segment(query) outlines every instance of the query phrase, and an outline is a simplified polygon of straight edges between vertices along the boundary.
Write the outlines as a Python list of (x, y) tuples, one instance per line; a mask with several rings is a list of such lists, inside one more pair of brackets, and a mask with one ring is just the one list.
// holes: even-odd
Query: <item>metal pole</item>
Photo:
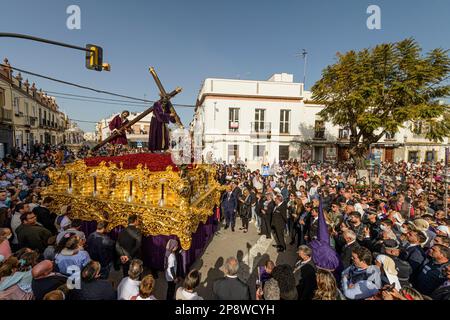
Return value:
[(445, 179), (444, 183), (445, 189), (444, 198), (445, 196), (444, 203), (444, 209), (446, 218), (448, 218), (448, 181), (450, 177), (449, 178), (447, 165), (446, 163), (445, 170)]
[(303, 50), (302, 55), (304, 59), (304, 76), (303, 78), (304, 90), (306, 90), (306, 74), (307, 58), (307, 54), (308, 54), (304, 48)]
[(17, 38), (29, 40), (34, 41), (41, 42), (54, 45), (59, 46), (70, 48), (87, 52), (95, 52), (92, 50), (81, 47), (68, 44), (64, 43), (46, 39), (36, 37), (22, 34), (12, 33), (0, 33), (0, 37)]

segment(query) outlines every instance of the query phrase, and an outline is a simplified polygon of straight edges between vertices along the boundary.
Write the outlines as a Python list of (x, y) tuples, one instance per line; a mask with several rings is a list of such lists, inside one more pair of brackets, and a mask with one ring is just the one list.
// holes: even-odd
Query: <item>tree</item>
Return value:
[(430, 51), (425, 56), (421, 55), (422, 50), (414, 39), (409, 38), (396, 43), (381, 44), (371, 49), (364, 49), (358, 52), (352, 50), (344, 54), (337, 53), (338, 62), (323, 70), (321, 79), (312, 87), (313, 100), (326, 106), (319, 114), (324, 120), (349, 129), (350, 133), (349, 153), (359, 169), (364, 168), (364, 160), (370, 145), (377, 142), (387, 133), (396, 133), (403, 127), (411, 124), (411, 131), (425, 126), (429, 129), (424, 134), (427, 139), (442, 142), (444, 138), (450, 136), (450, 114), (449, 106), (438, 101), (449, 96), (450, 86), (447, 81), (450, 71), (450, 58), (447, 50), (438, 48)]

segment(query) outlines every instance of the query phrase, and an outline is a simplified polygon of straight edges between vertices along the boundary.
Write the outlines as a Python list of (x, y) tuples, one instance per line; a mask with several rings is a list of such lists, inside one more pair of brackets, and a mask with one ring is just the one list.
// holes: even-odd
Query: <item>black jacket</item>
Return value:
[(33, 279), (31, 285), (35, 300), (42, 300), (47, 293), (52, 291), (67, 283), (67, 277), (63, 275), (59, 274), (54, 275), (40, 279)]
[(33, 250), (37, 250), (40, 254), (44, 251), (47, 246), (48, 240), (52, 235), (50, 231), (43, 227), (38, 225), (27, 225), (21, 224), (16, 230), (16, 232), (20, 246), (29, 248)]
[(141, 258), (141, 251), (142, 235), (140, 231), (134, 226), (131, 225), (121, 231), (118, 237), (116, 244), (116, 251), (118, 256), (128, 256), (130, 260), (136, 258)]
[(287, 206), (285, 201), (283, 201), (280, 205), (275, 207), (273, 211), (272, 217), (271, 224), (272, 227), (279, 230), (283, 230), (286, 224), (287, 220)]
[(294, 270), (294, 275), (296, 279), (297, 283), (298, 300), (312, 300), (314, 293), (317, 288), (316, 275), (316, 267), (313, 261), (311, 259), (310, 261), (302, 265), (299, 262), (299, 268)]
[(92, 260), (98, 261), (102, 267), (107, 267), (113, 261), (114, 251), (115, 245), (113, 240), (109, 236), (95, 232), (90, 234), (87, 240), (87, 251)]
[(430, 297), (434, 300), (450, 300), (450, 286), (445, 286), (443, 287), (437, 288), (431, 295)]
[(39, 206), (33, 209), (33, 213), (35, 213), (38, 222), (42, 224), (42, 226), (49, 230), (52, 234), (55, 234), (57, 230), (54, 224), (55, 220), (57, 216), (56, 214), (52, 214), (48, 208)]
[(358, 242), (356, 241), (349, 245), (345, 245), (342, 250), (341, 255), (340, 255), (343, 266), (344, 270), (352, 264), (352, 252), (355, 248), (360, 246)]
[(75, 289), (71, 290), (69, 296), (69, 300), (117, 300), (117, 295), (116, 291), (112, 287), (111, 283), (106, 280), (100, 280), (99, 279), (89, 282), (81, 281), (81, 289)]
[(250, 300), (250, 290), (247, 284), (246, 284), (238, 278), (224, 277), (226, 278), (220, 279), (215, 281), (213, 285), (213, 290), (214, 296), (216, 300)]

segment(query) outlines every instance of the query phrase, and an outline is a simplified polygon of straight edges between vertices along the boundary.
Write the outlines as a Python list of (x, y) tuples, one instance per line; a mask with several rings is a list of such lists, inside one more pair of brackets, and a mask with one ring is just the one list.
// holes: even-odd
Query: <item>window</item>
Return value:
[(3, 89), (0, 89), (0, 108), (5, 106), (5, 93)]
[(35, 117), (36, 117), (36, 107), (34, 104), (32, 107), (32, 116)]
[(280, 110), (280, 133), (283, 134), (288, 134), (289, 132), (290, 111), (291, 110)]
[(230, 108), (229, 111), (229, 130), (233, 132), (234, 132), (238, 131), (239, 127), (239, 109), (237, 108)]
[(235, 163), (239, 157), (239, 145), (228, 145), (228, 162), (231, 163), (231, 162)]
[(408, 161), (411, 162), (417, 163), (419, 160), (418, 155), (418, 151), (409, 151), (408, 154)]
[(24, 103), (25, 107), (25, 115), (28, 116), (29, 114), (29, 106), (28, 102), (26, 102)]
[(256, 109), (255, 112), (255, 116), (254, 131), (257, 132), (264, 132), (265, 126), (264, 119), (265, 121), (265, 110), (263, 109)]
[(279, 148), (279, 160), (289, 160), (289, 145), (280, 145)]
[(319, 139), (325, 139), (325, 130), (324, 121), (322, 120), (316, 120), (315, 123), (315, 133), (314, 138)]
[(395, 140), (395, 133), (386, 132), (385, 135), (385, 139), (388, 140)]
[(433, 162), (434, 160), (434, 151), (426, 151), (426, 161), (429, 162)]
[(265, 148), (265, 146), (263, 145), (253, 145), (253, 160), (262, 160), (264, 156)]
[(14, 97), (13, 104), (14, 109), (14, 113), (17, 115), (19, 115), (20, 109), (19, 101), (19, 97)]
[(350, 130), (346, 128), (342, 128), (340, 129), (339, 130), (339, 139), (349, 139), (350, 134)]

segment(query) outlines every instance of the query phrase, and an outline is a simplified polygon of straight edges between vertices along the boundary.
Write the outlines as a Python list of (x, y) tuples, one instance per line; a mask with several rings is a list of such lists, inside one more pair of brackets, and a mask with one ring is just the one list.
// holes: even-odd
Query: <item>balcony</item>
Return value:
[(2, 108), (0, 108), (0, 117), (1, 121), (12, 122), (12, 110), (6, 110)]
[(320, 129), (315, 129), (314, 132), (314, 139), (317, 140), (326, 140), (325, 135), (325, 129), (323, 128), (318, 128)]
[(269, 122), (251, 122), (251, 134), (252, 136), (256, 136), (256, 138), (266, 138), (270, 139), (271, 137), (271, 123)]
[(339, 129), (338, 138), (338, 140), (343, 141), (349, 141), (350, 139), (350, 134), (349, 130), (345, 129)]

